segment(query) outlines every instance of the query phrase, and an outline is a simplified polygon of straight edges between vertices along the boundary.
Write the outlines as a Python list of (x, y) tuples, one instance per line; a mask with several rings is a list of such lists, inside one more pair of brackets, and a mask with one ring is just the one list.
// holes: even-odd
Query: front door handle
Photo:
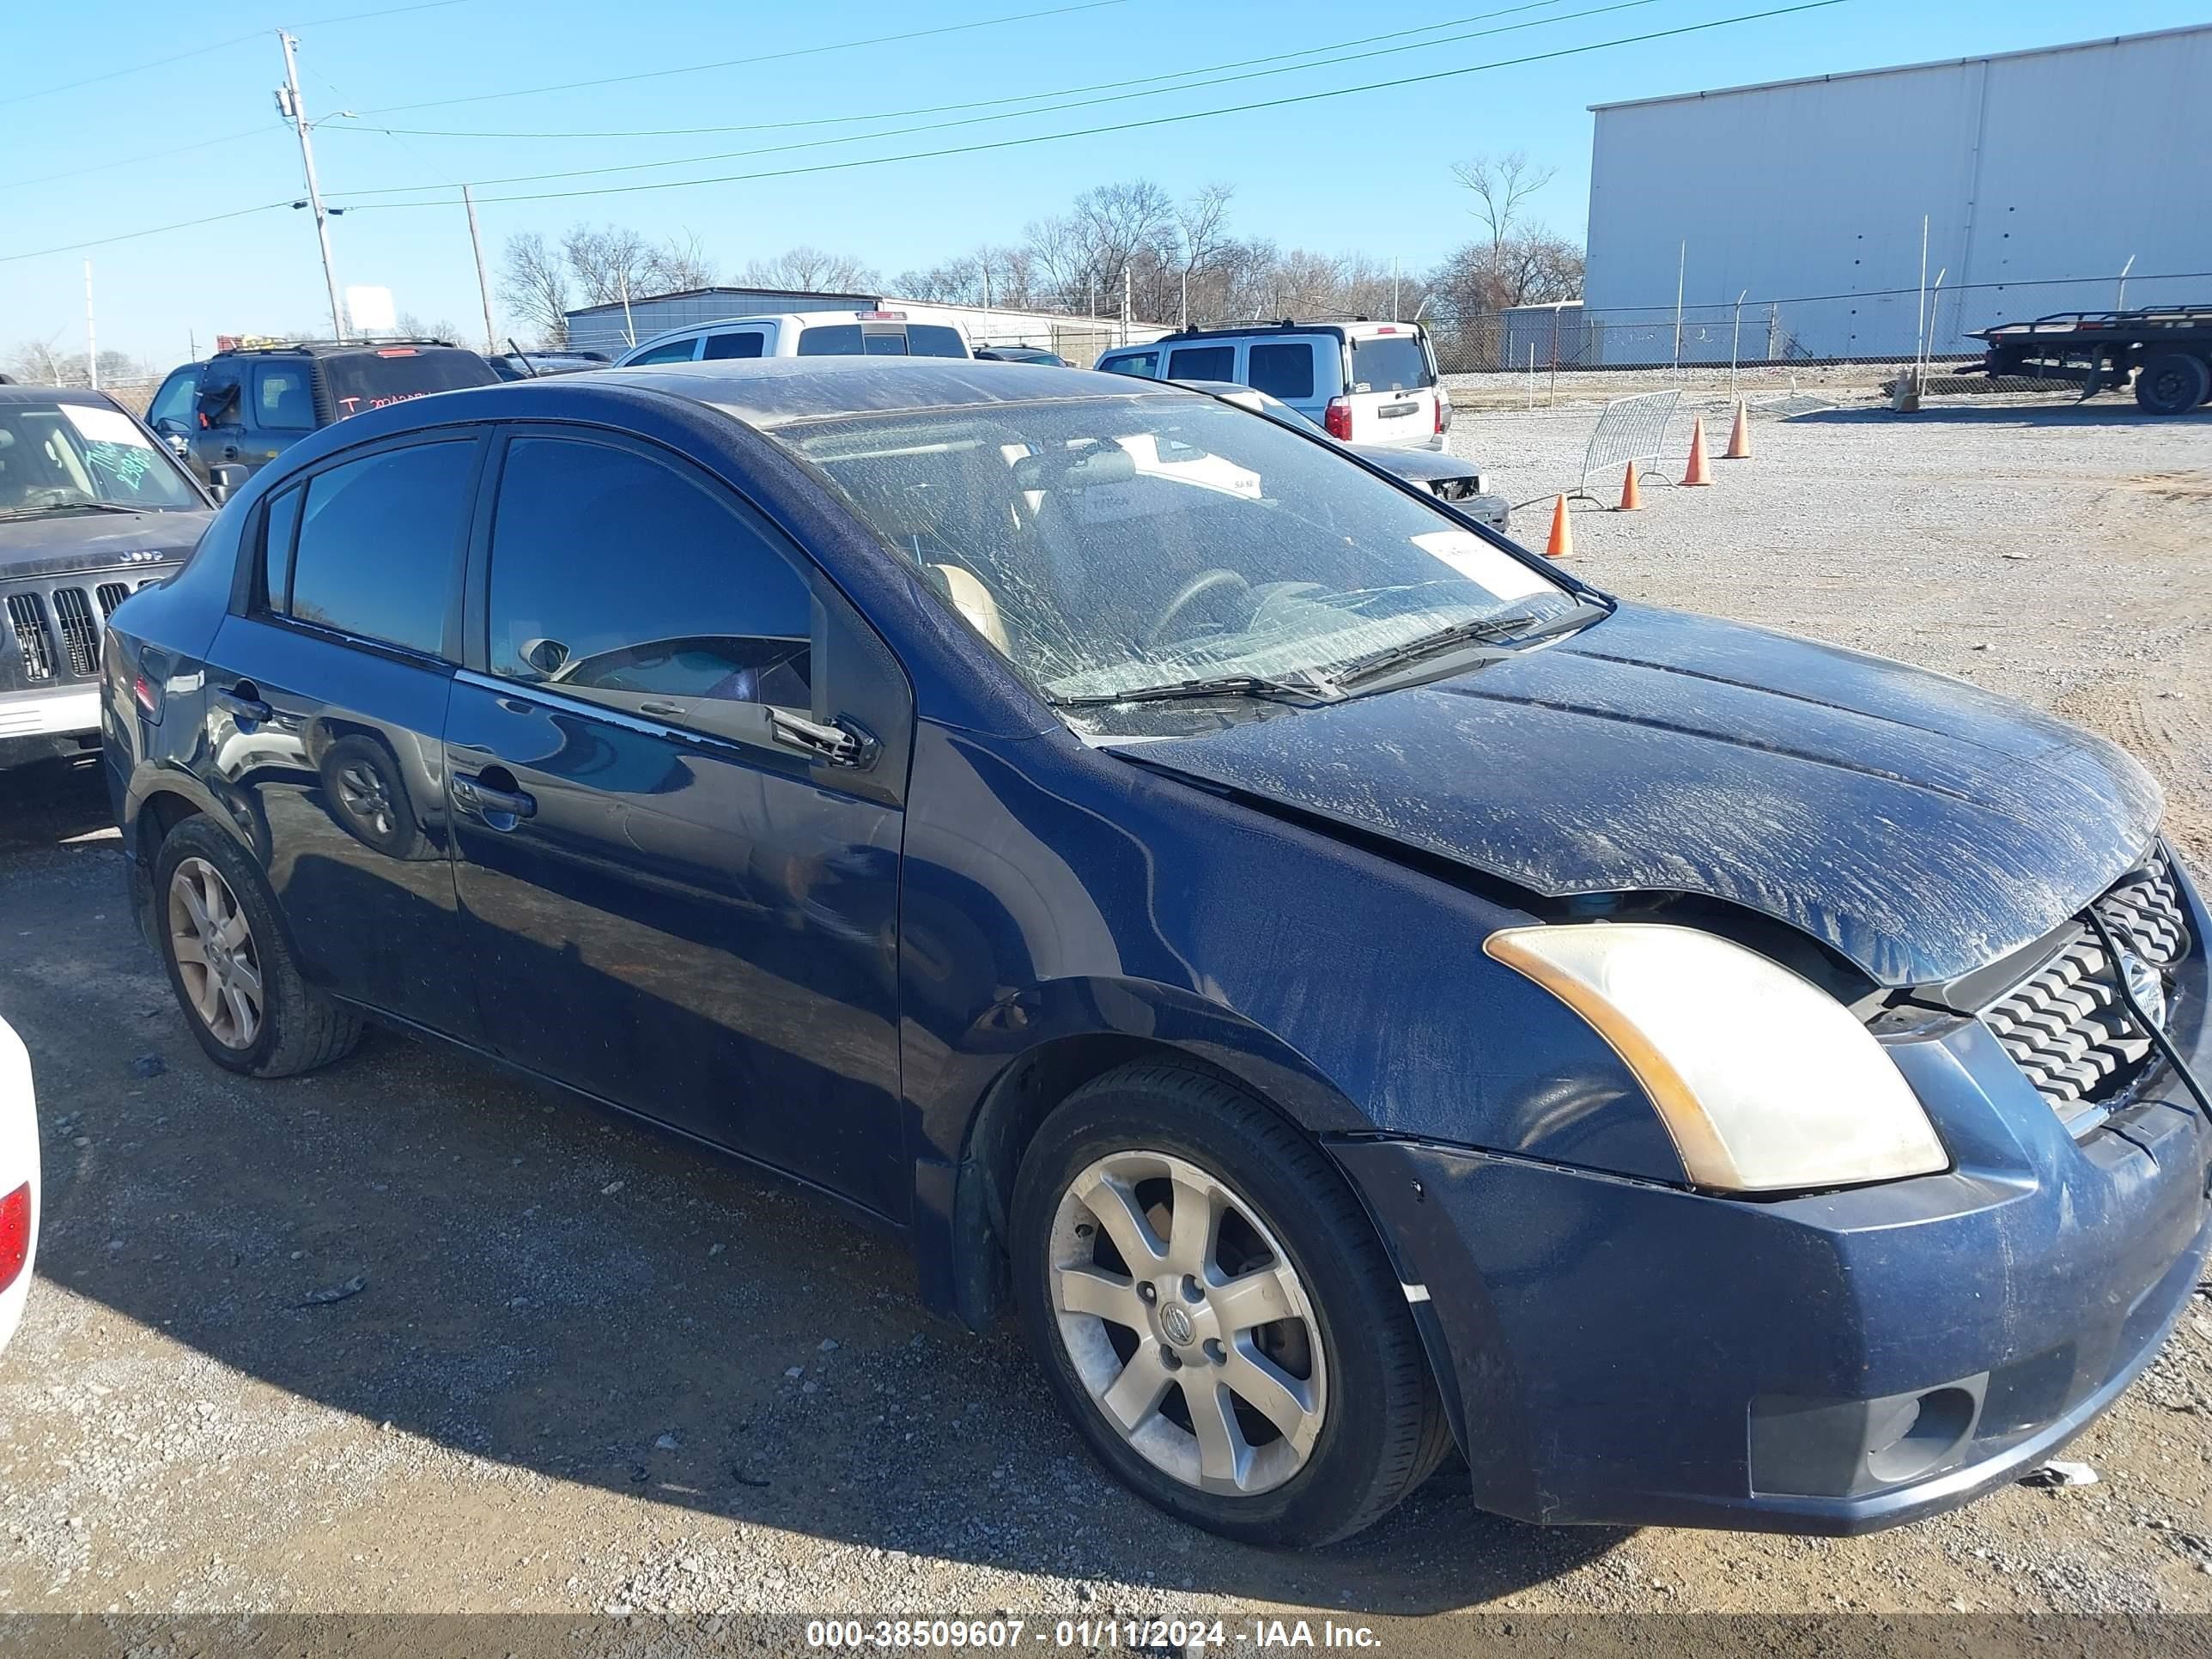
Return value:
[(805, 753), (827, 764), (845, 768), (865, 769), (874, 763), (879, 747), (874, 737), (854, 723), (842, 718), (833, 722), (821, 722), (771, 705), (767, 711), (771, 734), (778, 744)]
[(274, 710), (269, 703), (250, 694), (253, 688), (248, 686), (232, 690), (218, 690), (215, 695), (217, 704), (239, 720), (257, 723), (268, 723), (274, 719)]
[(511, 830), (521, 820), (533, 817), (538, 806), (533, 796), (519, 790), (505, 790), (489, 785), (479, 777), (455, 775), (451, 787), (456, 805), (480, 818), (495, 829)]

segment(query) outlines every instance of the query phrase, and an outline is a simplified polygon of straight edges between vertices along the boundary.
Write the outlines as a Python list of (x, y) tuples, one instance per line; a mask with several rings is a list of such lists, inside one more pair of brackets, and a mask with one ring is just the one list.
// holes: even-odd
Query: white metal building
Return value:
[(1089, 368), (1101, 352), (1117, 345), (1147, 343), (1168, 331), (1158, 325), (1122, 323), (1116, 318), (1097, 318), (912, 301), (872, 293), (827, 293), (719, 286), (584, 307), (567, 313), (568, 343), (572, 348), (600, 350), (617, 356), (630, 345), (664, 331), (743, 316), (807, 311), (881, 309), (900, 311), (916, 322), (957, 323), (972, 343), (1033, 345), (1054, 351), (1077, 367)]
[(1585, 300), (1595, 361), (1663, 363), (1673, 360), (1679, 276), (1683, 361), (1800, 357), (1911, 356), (1921, 325), (1923, 216), (1928, 220), (1927, 283), (1943, 276), (1931, 350), (1944, 355), (1978, 349), (1961, 331), (2053, 312), (2212, 298), (2212, 24), (2005, 54), (1595, 106)]

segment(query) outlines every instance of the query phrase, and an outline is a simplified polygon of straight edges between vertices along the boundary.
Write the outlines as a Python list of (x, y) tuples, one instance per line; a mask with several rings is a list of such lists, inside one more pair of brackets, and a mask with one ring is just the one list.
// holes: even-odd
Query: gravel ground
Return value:
[[(1278, 1607), (1386, 1615), (1394, 1652), (1455, 1651), (1500, 1615), (1684, 1611), (2130, 1613), (2212, 1611), (2212, 1308), (2200, 1297), (2154, 1369), (2069, 1452), (2101, 1474), (2096, 1486), (2002, 1491), (1964, 1511), (1869, 1539), (1814, 1540), (1680, 1531), (1535, 1530), (1476, 1514), (1446, 1472), (1370, 1534), (1311, 1557), (1228, 1546), (1161, 1519), (1105, 1480), (1065, 1430), (1011, 1331), (971, 1339), (921, 1314), (898, 1250), (794, 1190), (440, 1050), (381, 1035), (323, 1075), (242, 1085), (204, 1064), (125, 915), (97, 778), (54, 772), (0, 781), (0, 1005), (38, 1066), (49, 1188), (40, 1284), (0, 1371), (0, 1612), (796, 1613), (823, 1611), (1237, 1613)], [(1734, 616), (1902, 656), (2045, 705), (2125, 743), (2160, 775), (2175, 835), (2199, 868), (2212, 867), (2212, 418), (2150, 422), (2124, 409), (1960, 405), (1898, 418), (1846, 387), (1818, 397), (1768, 388), (1752, 463), (1719, 465), (1714, 489), (1648, 489), (1643, 514), (1577, 513), (1576, 571), (1629, 597)], [(1573, 482), (1594, 407), (1462, 412), (1452, 447), (1484, 461), (1540, 537), (1551, 492)]]

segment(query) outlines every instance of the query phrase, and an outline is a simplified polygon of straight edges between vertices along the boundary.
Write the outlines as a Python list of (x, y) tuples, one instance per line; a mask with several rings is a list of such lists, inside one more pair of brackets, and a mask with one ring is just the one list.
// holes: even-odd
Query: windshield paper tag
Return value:
[(1480, 584), (1498, 599), (1510, 601), (1558, 591), (1537, 572), (1498, 550), (1470, 531), (1445, 530), (1413, 536), (1414, 544), (1462, 575)]
[(64, 402), (58, 405), (62, 415), (88, 441), (148, 447), (146, 439), (129, 416), (114, 409)]

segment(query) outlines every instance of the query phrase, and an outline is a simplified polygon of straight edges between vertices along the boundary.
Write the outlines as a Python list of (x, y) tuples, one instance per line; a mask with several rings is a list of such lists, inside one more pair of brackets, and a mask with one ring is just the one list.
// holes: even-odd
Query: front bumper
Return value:
[[(1529, 1522), (1698, 1525), (1821, 1534), (1871, 1531), (1957, 1505), (2030, 1469), (2087, 1425), (2152, 1358), (2195, 1290), (2212, 1241), (2212, 1132), (2174, 1068), (2160, 1062), (2111, 1121), (2075, 1144), (1983, 1026), (1973, 1024), (1892, 1051), (1943, 1127), (1955, 1161), (1950, 1174), (1777, 1202), (1735, 1200), (1580, 1170), (1424, 1143), (1376, 1139), (1331, 1146), (1383, 1228), (1425, 1332), (1481, 1505)], [(2198, 950), (2179, 975), (2168, 1032), (2200, 1079), (2212, 1079), (2203, 907), (2190, 899)]]
[(0, 693), (0, 769), (52, 757), (87, 753), (97, 748), (100, 726), (100, 693), (97, 683), (70, 685), (51, 691)]

